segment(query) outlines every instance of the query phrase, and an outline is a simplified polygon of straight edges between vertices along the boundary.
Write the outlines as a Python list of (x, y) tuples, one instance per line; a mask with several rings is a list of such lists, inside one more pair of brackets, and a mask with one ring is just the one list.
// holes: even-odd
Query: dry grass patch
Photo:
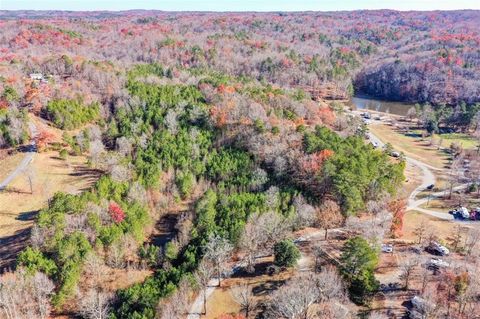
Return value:
[[(263, 274), (260, 274), (249, 277), (228, 278), (222, 281), (222, 287), (216, 289), (210, 296), (207, 301), (207, 314), (200, 318), (211, 319), (215, 319), (226, 313), (238, 314), (241, 310), (240, 306), (236, 303), (231, 293), (231, 288), (239, 285), (248, 283), (254, 293), (257, 305), (258, 305), (267, 301), (271, 292), (283, 284), (292, 277), (295, 271), (293, 268), (271, 276)], [(254, 312), (258, 313), (259, 309)], [(255, 317), (252, 314), (251, 317)]]
[(370, 131), (385, 143), (390, 143), (397, 150), (404, 153), (409, 157), (416, 159), (437, 168), (441, 169), (447, 166), (449, 160), (447, 155), (440, 152), (436, 147), (430, 146), (428, 141), (422, 139), (417, 137), (408, 136), (396, 131), (394, 127), (383, 124), (373, 124), (369, 126)]
[(25, 155), (25, 153), (19, 152), (14, 152), (14, 153), (10, 155), (5, 152), (3, 153), (5, 154), (0, 154), (0, 181), (3, 181), (18, 165), (21, 162)]
[(454, 230), (456, 223), (449, 221), (443, 220), (415, 211), (410, 211), (405, 214), (402, 240), (406, 240), (414, 243), (417, 239), (417, 237), (414, 233), (416, 228), (424, 222), (427, 226), (427, 232), (435, 234), (438, 238), (442, 240), (446, 240), (451, 234)]

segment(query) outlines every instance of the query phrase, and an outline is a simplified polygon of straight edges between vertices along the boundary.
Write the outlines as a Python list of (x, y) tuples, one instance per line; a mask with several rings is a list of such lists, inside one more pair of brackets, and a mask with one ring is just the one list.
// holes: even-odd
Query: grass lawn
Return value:
[(442, 139), (442, 141), (441, 146), (444, 147), (448, 148), (453, 143), (457, 143), (462, 146), (463, 149), (476, 149), (478, 145), (478, 144), (477, 140), (473, 137), (467, 134), (463, 133), (450, 133), (446, 134), (441, 134), (434, 136), (437, 138)]
[(461, 194), (453, 193), (451, 199), (445, 199), (439, 198), (430, 200), (428, 204), (426, 203), (420, 206), (423, 208), (428, 209), (432, 209), (436, 211), (447, 212), (461, 205), (467, 207), (468, 209), (472, 209), (480, 206), (480, 199), (476, 195), (476, 193), (472, 194)]
[(385, 143), (390, 143), (397, 150), (404, 153), (409, 157), (419, 160), (432, 166), (438, 168), (443, 168), (449, 163), (449, 156), (441, 152), (435, 147), (431, 146), (427, 140), (423, 140), (415, 134), (408, 136), (398, 132), (391, 126), (380, 124), (374, 124), (369, 126), (370, 131)]
[(416, 211), (410, 211), (405, 214), (402, 240), (412, 241), (413, 242), (417, 240), (417, 237), (414, 233), (415, 228), (423, 222), (427, 223), (427, 232), (433, 233), (437, 236), (442, 240), (446, 240), (453, 232), (456, 223), (439, 219)]
[(30, 164), (33, 175), (33, 194), (31, 194), (28, 179), (25, 174), (18, 175), (7, 188), (6, 190), (0, 193), (0, 237), (12, 235), (19, 230), (31, 226), (33, 220), (29, 215), (45, 206), (48, 199), (56, 192), (60, 191), (72, 193), (76, 193), (90, 186), (97, 178), (94, 172), (90, 171), (86, 165), (86, 159), (83, 157), (69, 157), (68, 161), (57, 159), (58, 152), (50, 152), (35, 154), (33, 162)]
[(5, 157), (0, 156), (0, 181), (4, 180), (14, 169), (17, 165), (21, 162), (25, 155), (25, 153), (19, 152), (18, 152), (11, 155), (5, 155)]

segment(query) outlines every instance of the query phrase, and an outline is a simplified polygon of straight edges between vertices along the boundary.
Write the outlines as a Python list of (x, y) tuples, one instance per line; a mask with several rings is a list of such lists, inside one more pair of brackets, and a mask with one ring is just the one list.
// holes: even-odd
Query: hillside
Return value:
[[(300, 318), (352, 318), (364, 312), (376, 319), (374, 310), (384, 292), (385, 269), (394, 260), (397, 264), (414, 259), (416, 270), (427, 261), (413, 257), (412, 238), (418, 231), (409, 223), (409, 239), (400, 239), (408, 200), (414, 200), (435, 177), (426, 163), (428, 156), (439, 156), (440, 148), (430, 148), (415, 159), (396, 151), (390, 140), (400, 140), (408, 150), (411, 139), (397, 136), (398, 122), (412, 124), (401, 126), (431, 135), (450, 128), (472, 134), (480, 104), (479, 11), (426, 12), (364, 11), (325, 13), (176, 13), (138, 10), (121, 12), (0, 11), (0, 148), (11, 155), (7, 170), (15, 170), (18, 153), (29, 153), (34, 162), (0, 196), (0, 203), (4, 206), (1, 239), (16, 249), (4, 249), (11, 267), (0, 279), (0, 313), (10, 319), (61, 317), (95, 319), (171, 319), (195, 316), (198, 311), (220, 318)], [(430, 276), (421, 292), (417, 278), (412, 292), (406, 279), (405, 295), (429, 296), (427, 288), (441, 290), (433, 304), (440, 304), (440, 298), (451, 298), (438, 312), (458, 314), (458, 319), (478, 306), (477, 278), (469, 271), (479, 247), (458, 239), (451, 247), (462, 275), (448, 272), (449, 281)], [(357, 91), (384, 98), (422, 103), (405, 118), (388, 120), (390, 126), (370, 126), (385, 130), (386, 146), (368, 130), (371, 121), (348, 109), (344, 102)], [(476, 165), (478, 157), (453, 144), (449, 152), (459, 165), (467, 160)], [(222, 304), (237, 303), (233, 309), (206, 310), (208, 293)], [(402, 256), (386, 257), (384, 247), (394, 241), (402, 248)], [(419, 245), (441, 240), (424, 230), (419, 236)], [(221, 283), (226, 277), (230, 289), (227, 294)], [(16, 242), (15, 230), (21, 230), (23, 237)], [(465, 236), (475, 237), (476, 232), (464, 230)], [(414, 182), (405, 181), (405, 169)], [(451, 190), (464, 190), (464, 182)], [(372, 121), (388, 121), (377, 115)], [(421, 210), (422, 199), (413, 208)], [(473, 175), (468, 182), (477, 186)]]

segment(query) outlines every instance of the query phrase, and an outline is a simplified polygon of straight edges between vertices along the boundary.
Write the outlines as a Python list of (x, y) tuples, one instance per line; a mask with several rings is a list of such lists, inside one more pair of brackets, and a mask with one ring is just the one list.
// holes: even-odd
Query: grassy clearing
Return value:
[(395, 149), (404, 153), (410, 157), (424, 162), (439, 169), (447, 166), (449, 161), (449, 156), (446, 154), (439, 151), (437, 147), (431, 146), (429, 141), (423, 139), (415, 134), (408, 136), (398, 132), (391, 126), (383, 124), (373, 124), (369, 126), (370, 131), (384, 142), (392, 144)]
[(443, 147), (447, 147), (448, 148), (453, 143), (457, 143), (462, 146), (463, 149), (475, 149), (478, 147), (478, 143), (476, 139), (473, 137), (467, 134), (463, 133), (450, 133), (448, 134), (444, 134), (436, 135), (436, 139), (437, 138), (442, 140), (441, 146)]
[[(84, 157), (69, 157), (68, 162), (57, 158), (57, 152), (47, 152), (45, 153), (35, 154), (34, 160), (30, 165), (30, 169), (31, 173), (26, 173), (18, 175), (7, 188), (6, 190), (0, 193), (0, 237), (12, 235), (18, 231), (27, 227), (31, 226), (35, 212), (45, 206), (48, 199), (56, 192), (60, 191), (76, 193), (89, 187), (97, 178), (96, 173), (89, 170)], [(32, 178), (33, 193), (30, 193), (29, 174)]]
[(453, 193), (452, 198), (448, 199), (444, 199), (440, 198), (431, 200), (427, 203), (420, 206), (423, 208), (430, 209), (443, 212), (447, 212), (456, 207), (460, 206), (464, 206), (470, 209), (480, 206), (480, 199), (476, 195), (476, 193), (471, 195), (467, 194), (463, 194), (460, 196), (459, 194)]
[[(259, 274), (251, 277), (230, 278), (223, 281), (221, 288), (217, 288), (207, 300), (207, 314), (200, 318), (211, 319), (217, 319), (223, 314), (238, 314), (241, 310), (240, 306), (235, 301), (231, 293), (231, 288), (241, 284), (248, 283), (254, 294), (257, 305), (267, 300), (269, 294), (293, 275), (294, 271), (293, 269), (272, 276)], [(252, 319), (255, 316), (251, 315)]]
[(403, 183), (403, 187), (399, 190), (398, 195), (400, 197), (407, 198), (420, 184), (421, 186), (421, 175), (422, 173), (420, 169), (416, 166), (411, 165), (407, 165), (404, 172), (405, 178), (405, 182)]
[(413, 242), (418, 239), (414, 233), (415, 228), (423, 222), (425, 222), (428, 226), (428, 232), (433, 233), (437, 236), (442, 240), (446, 240), (450, 236), (453, 231), (456, 224), (450, 221), (446, 221), (415, 211), (410, 211), (405, 214), (404, 220), (403, 235), (401, 239), (404, 240)]
[(1, 181), (7, 177), (22, 160), (25, 155), (25, 154), (20, 152), (16, 152), (15, 154), (9, 155), (6, 154), (2, 156), (0, 153), (0, 181)]

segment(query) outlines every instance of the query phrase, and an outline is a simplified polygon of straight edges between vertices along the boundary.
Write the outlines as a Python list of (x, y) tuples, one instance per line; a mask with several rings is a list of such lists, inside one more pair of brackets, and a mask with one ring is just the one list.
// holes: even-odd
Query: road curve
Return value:
[[(409, 195), (407, 203), (407, 211), (414, 210), (440, 219), (450, 221), (454, 221), (453, 216), (447, 213), (427, 209), (419, 207), (428, 201), (428, 198), (416, 200), (417, 195), (421, 192), (425, 190), (428, 186), (436, 183), (436, 178), (432, 170), (441, 171), (441, 169), (439, 169), (415, 159), (409, 157), (405, 157), (406, 159), (407, 165), (417, 166), (422, 172), (422, 180), (420, 185)], [(377, 136), (370, 132), (368, 134), (370, 140), (375, 143), (380, 147), (386, 145)], [(432, 197), (439, 197), (445, 192), (439, 192), (429, 195)], [(460, 185), (454, 189), (460, 189), (465, 187), (465, 185)]]
[(16, 177), (24, 171), (33, 160), (35, 154), (37, 150), (36, 148), (35, 139), (34, 139), (37, 134), (37, 129), (34, 123), (31, 120), (28, 124), (30, 132), (31, 140), (29, 144), (26, 149), (25, 155), (21, 162), (17, 166), (4, 180), (0, 182), (0, 191), (4, 190)]

